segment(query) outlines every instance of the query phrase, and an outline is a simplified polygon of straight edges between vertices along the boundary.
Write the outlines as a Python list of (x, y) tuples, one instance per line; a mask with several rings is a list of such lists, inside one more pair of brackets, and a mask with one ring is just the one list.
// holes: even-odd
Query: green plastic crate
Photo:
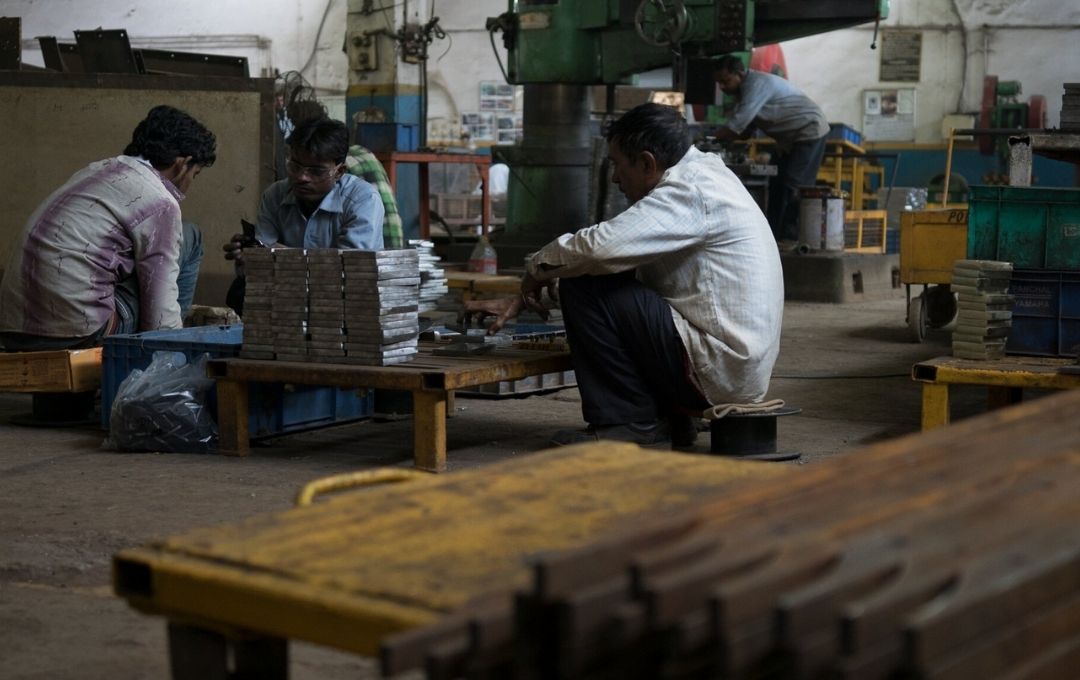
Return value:
[(1017, 268), (1080, 271), (1080, 189), (1028, 187), (982, 186), (970, 186), (967, 258), (1011, 262)]

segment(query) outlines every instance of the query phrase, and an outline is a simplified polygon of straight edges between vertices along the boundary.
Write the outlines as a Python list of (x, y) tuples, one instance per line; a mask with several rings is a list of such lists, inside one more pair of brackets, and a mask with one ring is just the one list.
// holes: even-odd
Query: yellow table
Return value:
[(1059, 368), (1075, 363), (1072, 359), (1025, 357), (1010, 357), (997, 361), (968, 360), (946, 356), (915, 364), (912, 369), (912, 379), (923, 383), (922, 406), (922, 431), (948, 425), (950, 421), (949, 392), (950, 385), (986, 385), (988, 390), (988, 407), (992, 409), (1020, 402), (1024, 388), (1065, 389), (1080, 387), (1080, 374), (1058, 372)]
[(586, 545), (602, 533), (635, 518), (664, 516), (764, 479), (794, 474), (797, 468), (638, 448), (631, 444), (599, 443), (554, 450), (440, 477), (396, 468), (390, 475), (420, 477), (405, 483), (341, 494), (319, 503), (164, 539), (141, 548), (121, 551), (114, 560), (114, 591), (142, 612), (168, 617), (174, 679), (220, 677), (230, 652), (243, 677), (284, 678), (289, 638), (372, 656), (385, 636), (424, 625), (488, 593), (503, 593), (530, 582), (529, 555)]
[(353, 388), (365, 387), (409, 391), (413, 394), (415, 466), (419, 469), (438, 472), (446, 468), (446, 424), (447, 404), (455, 390), (497, 382), (572, 370), (570, 352), (523, 349), (498, 348), (490, 353), (473, 356), (447, 356), (434, 354), (435, 345), (422, 344), (416, 357), (410, 362), (389, 366), (308, 363), (243, 359), (219, 359), (208, 362), (208, 373), (217, 380), (218, 414), (221, 452), (243, 456), (249, 452), (248, 413), (248, 383), (273, 382)]

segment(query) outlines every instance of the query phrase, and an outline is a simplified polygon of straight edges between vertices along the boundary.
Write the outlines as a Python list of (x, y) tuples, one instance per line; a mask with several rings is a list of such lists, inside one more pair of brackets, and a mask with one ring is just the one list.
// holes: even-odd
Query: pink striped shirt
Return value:
[(109, 321), (114, 311), (114, 286), (134, 272), (139, 283), (139, 331), (182, 327), (177, 287), (182, 229), (179, 201), (184, 196), (145, 161), (127, 155), (95, 162), (75, 174), (36, 209), (14, 246), (0, 286), (0, 331), (55, 337), (84, 337), (94, 333)]

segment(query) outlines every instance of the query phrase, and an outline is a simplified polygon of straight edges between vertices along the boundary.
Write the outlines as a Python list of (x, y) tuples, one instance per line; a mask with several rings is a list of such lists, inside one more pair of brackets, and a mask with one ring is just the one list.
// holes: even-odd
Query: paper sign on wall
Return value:
[(862, 128), (863, 138), (868, 141), (915, 141), (915, 89), (879, 89), (875, 90), (863, 90), (863, 123)]

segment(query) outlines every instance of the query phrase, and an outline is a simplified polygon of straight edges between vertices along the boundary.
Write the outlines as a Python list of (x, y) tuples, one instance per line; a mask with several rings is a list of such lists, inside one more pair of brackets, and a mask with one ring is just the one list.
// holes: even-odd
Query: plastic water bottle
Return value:
[(497, 253), (486, 236), (481, 236), (478, 240), (470, 255), (467, 267), (469, 271), (493, 275), (497, 274)]

